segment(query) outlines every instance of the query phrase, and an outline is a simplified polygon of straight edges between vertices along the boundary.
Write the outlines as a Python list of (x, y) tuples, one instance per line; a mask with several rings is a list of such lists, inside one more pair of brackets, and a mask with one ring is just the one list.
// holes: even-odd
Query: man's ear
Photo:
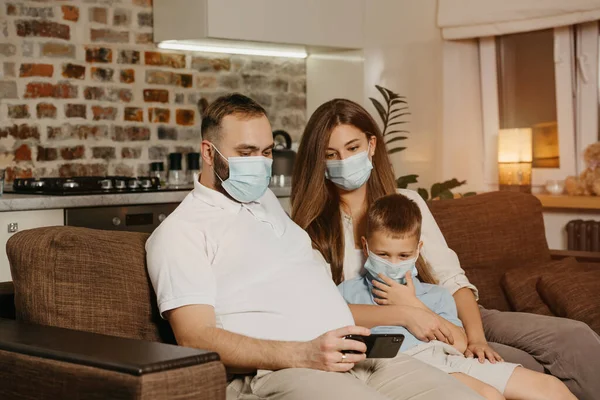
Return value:
[(362, 236), (361, 239), (363, 250), (363, 254), (364, 252), (365, 257), (368, 257), (368, 244), (366, 239), (365, 236)]
[(203, 140), (201, 143), (201, 151), (202, 163), (211, 166), (213, 165), (214, 161), (213, 154), (214, 156), (215, 152), (212, 146), (211, 142), (207, 141), (208, 140)]

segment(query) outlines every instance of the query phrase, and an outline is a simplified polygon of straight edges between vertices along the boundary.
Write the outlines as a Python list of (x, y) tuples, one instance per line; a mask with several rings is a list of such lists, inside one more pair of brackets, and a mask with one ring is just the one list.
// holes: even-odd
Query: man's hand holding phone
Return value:
[(356, 363), (363, 361), (366, 357), (367, 346), (361, 341), (345, 339), (348, 335), (370, 336), (370, 330), (364, 327), (352, 326), (348, 326), (327, 332), (311, 341), (303, 343), (304, 347), (304, 351), (297, 363), (296, 367), (316, 369), (334, 372), (346, 372), (352, 369)]

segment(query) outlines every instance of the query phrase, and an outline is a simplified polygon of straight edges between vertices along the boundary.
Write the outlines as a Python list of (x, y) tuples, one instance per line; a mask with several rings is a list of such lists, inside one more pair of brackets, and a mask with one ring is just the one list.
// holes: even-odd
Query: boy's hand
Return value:
[(484, 363), (485, 359), (488, 359), (491, 363), (502, 362), (504, 361), (500, 355), (495, 351), (491, 348), (487, 342), (481, 343), (469, 342), (464, 355), (468, 358), (478, 358), (480, 363)]
[(406, 285), (403, 285), (388, 277), (382, 274), (379, 274), (379, 278), (385, 282), (385, 284), (375, 280), (372, 281), (374, 288), (372, 292), (376, 296), (374, 300), (378, 305), (404, 305), (422, 308), (424, 307), (423, 303), (416, 297), (414, 286), (411, 273), (407, 271), (406, 278)]

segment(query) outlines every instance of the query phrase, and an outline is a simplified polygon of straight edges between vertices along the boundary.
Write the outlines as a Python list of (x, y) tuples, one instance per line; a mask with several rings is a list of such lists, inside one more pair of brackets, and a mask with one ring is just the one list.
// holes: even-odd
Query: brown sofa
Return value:
[[(0, 332), (8, 330), (14, 333), (0, 334), (0, 379), (0, 398), (38, 399), (43, 392), (46, 398), (95, 398), (144, 399), (189, 398), (224, 399), (225, 371), (216, 354), (173, 346), (174, 340), (168, 325), (159, 317), (152, 289), (146, 273), (144, 244), (147, 234), (99, 231), (67, 227), (54, 227), (24, 231), (12, 236), (7, 246), (15, 288), (16, 321), (3, 320)], [(599, 275), (594, 265), (582, 264), (573, 259), (554, 260), (545, 239), (541, 205), (534, 196), (505, 192), (496, 192), (458, 200), (431, 202), (430, 207), (451, 248), (456, 251), (469, 278), (480, 289), (480, 303), (486, 307), (504, 310), (515, 310), (526, 306), (537, 312), (578, 318), (593, 326), (600, 318), (589, 310), (597, 304)], [(568, 291), (564, 284), (566, 272), (570, 278)], [(34, 372), (38, 383), (28, 386)], [(155, 357), (140, 357), (150, 351)], [(588, 301), (574, 302), (574, 296)]]
[(600, 309), (597, 305), (600, 301), (600, 253), (549, 251), (545, 235), (541, 204), (538, 199), (531, 195), (509, 192), (492, 192), (453, 201), (433, 201), (429, 206), (450, 248), (456, 251), (469, 280), (478, 287), (480, 296), (479, 303), (489, 309), (526, 312), (564, 317), (583, 321), (600, 334)]
[(158, 314), (154, 294), (146, 272), (144, 243), (149, 235), (139, 233), (104, 231), (68, 227), (52, 227), (23, 231), (10, 238), (7, 248), (15, 290), (16, 321), (2, 320), (0, 332), (0, 399), (74, 398), (87, 399), (225, 399), (226, 371), (216, 353), (176, 346), (170, 326)]

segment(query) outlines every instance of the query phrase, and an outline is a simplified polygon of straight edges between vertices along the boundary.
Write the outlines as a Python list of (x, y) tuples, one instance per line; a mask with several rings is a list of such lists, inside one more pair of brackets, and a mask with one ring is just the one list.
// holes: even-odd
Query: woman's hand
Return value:
[(426, 342), (433, 340), (438, 340), (453, 345), (454, 343), (454, 337), (444, 322), (443, 318), (427, 309), (411, 307), (406, 307), (405, 316), (405, 328), (411, 332), (417, 339)]
[(385, 284), (375, 280), (371, 281), (374, 287), (372, 292), (375, 296), (374, 301), (380, 305), (404, 305), (421, 308), (426, 308), (422, 302), (416, 297), (415, 290), (412, 278), (411, 273), (407, 271), (406, 278), (406, 285), (403, 285), (392, 279), (382, 274), (379, 274), (379, 278), (385, 282)]
[(491, 347), (487, 342), (469, 342), (466, 350), (464, 354), (466, 358), (478, 358), (480, 363), (484, 363), (486, 357), (491, 363), (502, 362), (504, 361), (500, 355), (495, 351)]

